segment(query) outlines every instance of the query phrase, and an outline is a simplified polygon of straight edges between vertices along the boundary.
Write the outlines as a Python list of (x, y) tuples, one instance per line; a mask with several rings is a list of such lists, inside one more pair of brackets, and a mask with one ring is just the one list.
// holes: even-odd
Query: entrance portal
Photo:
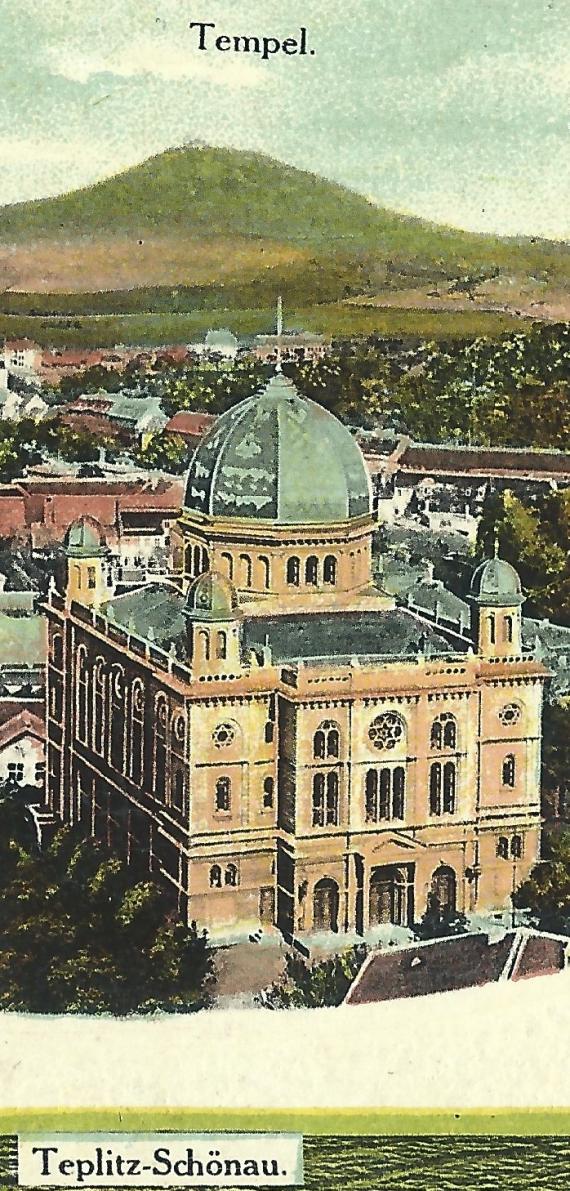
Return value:
[(413, 865), (398, 866), (388, 865), (375, 868), (371, 872), (369, 899), (369, 926), (388, 925), (407, 926), (413, 919)]
[(451, 914), (455, 913), (457, 896), (456, 887), (456, 878), (454, 870), (450, 866), (441, 865), (434, 873), (432, 878), (431, 889), (432, 894), (437, 898), (438, 904), (441, 910)]
[(339, 889), (338, 884), (332, 879), (323, 877), (315, 886), (313, 904), (313, 928), (317, 931), (338, 931)]

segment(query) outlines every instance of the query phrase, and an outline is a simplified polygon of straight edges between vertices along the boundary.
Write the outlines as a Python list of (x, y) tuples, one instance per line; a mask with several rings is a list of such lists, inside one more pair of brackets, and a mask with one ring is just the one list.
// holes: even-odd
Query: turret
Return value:
[(67, 532), (64, 543), (67, 562), (67, 570), (65, 584), (65, 592), (67, 604), (76, 601), (84, 605), (97, 607), (109, 597), (110, 593), (107, 583), (107, 561), (109, 550), (105, 543), (103, 532), (97, 521), (85, 516), (72, 523)]
[(522, 648), (522, 623), (521, 608), (524, 598), (518, 573), (509, 563), (499, 558), (497, 550), (495, 556), (482, 563), (473, 574), (469, 598), (472, 608), (472, 633), (477, 652), (485, 658), (521, 656)]
[(238, 675), (242, 669), (237, 593), (231, 582), (218, 572), (208, 571), (196, 579), (189, 588), (184, 611), (187, 620), (188, 650), (192, 672), (200, 675)]

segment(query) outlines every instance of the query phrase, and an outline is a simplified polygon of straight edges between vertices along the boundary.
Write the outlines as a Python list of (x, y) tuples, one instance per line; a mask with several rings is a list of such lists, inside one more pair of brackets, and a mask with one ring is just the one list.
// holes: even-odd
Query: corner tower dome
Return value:
[(328, 411), (300, 394), (291, 380), (278, 371), (262, 390), (222, 415), (197, 448), (190, 465), (184, 503), (187, 510), (208, 516), (269, 521), (279, 525), (319, 524), (336, 523), (369, 515), (371, 511), (370, 481), (362, 453), (348, 430)]
[(522, 604), (524, 600), (519, 576), (516, 570), (506, 561), (496, 556), (485, 561), (477, 567), (472, 576), (470, 591), (470, 596), (473, 601), (486, 606), (509, 607)]

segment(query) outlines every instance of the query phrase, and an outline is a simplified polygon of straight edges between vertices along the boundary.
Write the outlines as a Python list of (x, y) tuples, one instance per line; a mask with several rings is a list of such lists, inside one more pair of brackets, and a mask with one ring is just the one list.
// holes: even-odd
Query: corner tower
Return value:
[(237, 610), (237, 595), (231, 583), (221, 574), (211, 571), (196, 579), (189, 588), (184, 609), (188, 630), (188, 650), (192, 671), (199, 676), (219, 676), (226, 675), (237, 676), (242, 669), (239, 623), (239, 614)]
[(67, 561), (67, 571), (65, 583), (66, 602), (69, 606), (73, 600), (85, 605), (97, 607), (109, 597), (106, 561), (109, 551), (104, 539), (103, 531), (97, 521), (88, 517), (81, 517), (70, 526), (65, 537), (65, 553)]
[(472, 607), (472, 631), (478, 654), (486, 658), (502, 658), (519, 657), (522, 652), (522, 620), (521, 607), (524, 601), (519, 575), (509, 563), (498, 557), (497, 551), (494, 557), (483, 562), (474, 572), (471, 583), (470, 600)]

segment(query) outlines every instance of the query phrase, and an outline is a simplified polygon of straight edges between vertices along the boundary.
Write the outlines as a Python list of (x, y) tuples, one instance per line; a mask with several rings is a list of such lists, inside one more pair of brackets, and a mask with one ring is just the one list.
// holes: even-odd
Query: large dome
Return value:
[(221, 416), (197, 448), (190, 466), (185, 497), (185, 509), (210, 516), (267, 520), (284, 525), (339, 522), (369, 514), (371, 508), (370, 485), (364, 458), (349, 431), (331, 414), (315, 403), (301, 396), (290, 379), (277, 372), (262, 390)]

